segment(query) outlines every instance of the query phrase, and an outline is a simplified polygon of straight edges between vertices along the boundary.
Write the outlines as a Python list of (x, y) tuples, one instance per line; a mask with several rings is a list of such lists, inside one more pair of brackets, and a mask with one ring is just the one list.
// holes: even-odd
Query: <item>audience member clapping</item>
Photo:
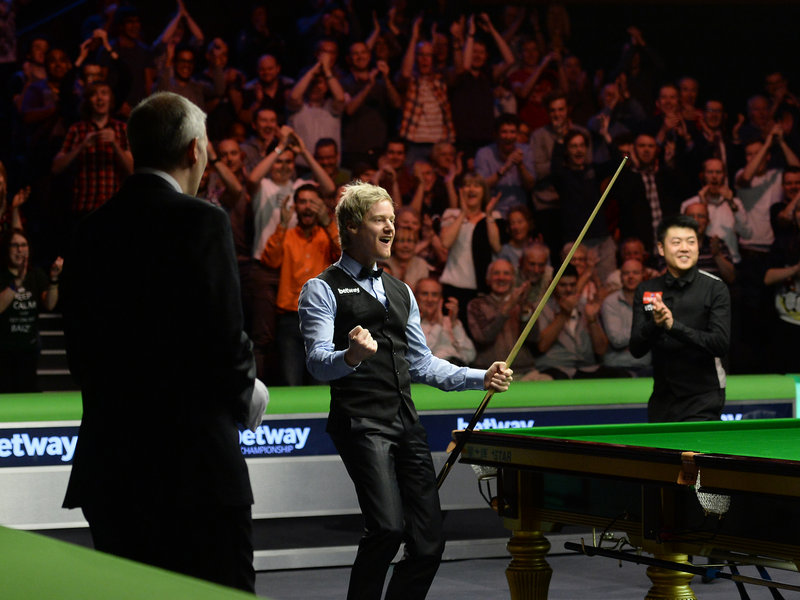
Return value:
[(50, 267), (49, 276), (42, 270), (33, 266), (30, 260), (30, 249), (28, 236), (20, 229), (12, 229), (8, 234), (4, 235), (0, 244), (0, 393), (37, 392), (36, 369), (40, 349), (38, 329), (38, 316), (40, 311), (52, 311), (57, 303), (59, 280), (64, 260), (58, 257)]
[(468, 336), (458, 316), (459, 311), (458, 302), (455, 297), (450, 297), (445, 300), (442, 294), (442, 286), (436, 279), (424, 278), (418, 281), (414, 290), (415, 296), (419, 305), (421, 325), (428, 345), (434, 355), (456, 364), (465, 365), (471, 364), (475, 358), (476, 352), (473, 342)]

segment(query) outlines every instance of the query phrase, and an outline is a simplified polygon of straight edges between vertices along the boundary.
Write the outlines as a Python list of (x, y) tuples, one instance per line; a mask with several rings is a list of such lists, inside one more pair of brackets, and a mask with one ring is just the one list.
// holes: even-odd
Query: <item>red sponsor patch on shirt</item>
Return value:
[(663, 291), (645, 291), (643, 295), (643, 304), (650, 304), (654, 302), (656, 298), (662, 299)]
[(645, 311), (652, 311), (655, 309), (652, 305), (655, 301), (657, 299), (661, 300), (663, 292), (659, 291), (645, 291), (643, 294), (643, 303)]

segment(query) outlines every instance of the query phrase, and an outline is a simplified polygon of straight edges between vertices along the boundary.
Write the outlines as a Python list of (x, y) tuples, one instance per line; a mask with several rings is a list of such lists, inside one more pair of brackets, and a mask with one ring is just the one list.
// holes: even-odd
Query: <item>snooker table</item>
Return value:
[(253, 595), (212, 583), (48, 538), (37, 534), (0, 527), (0, 597), (6, 600), (56, 599), (61, 600), (98, 600), (112, 598), (118, 600), (255, 600)]
[[(625, 533), (631, 545), (668, 562), (688, 563), (689, 555), (797, 569), (800, 565), (800, 423), (794, 418), (719, 422), (570, 426), (454, 433), (457, 437), (468, 435), (460, 462), (497, 468), (497, 510), (512, 534), (508, 547), (512, 559), (506, 571), (512, 598), (545, 600), (552, 571), (544, 558), (550, 547), (544, 533), (558, 530), (561, 525), (578, 525)], [(694, 600), (695, 596), (689, 585), (692, 574), (650, 566), (647, 571), (652, 583), (647, 599)], [(706, 513), (699, 503), (694, 484), (699, 476), (703, 491), (730, 496), (730, 507), (723, 515)]]
[[(360, 513), (353, 487), (325, 429), (330, 394), (327, 387), (271, 387), (271, 400), (258, 437), (243, 432), (239, 441), (248, 466), (255, 495), (253, 514), (259, 532), (255, 558), (257, 570), (346, 565), (352, 564), (361, 530)], [(61, 509), (81, 414), (80, 392), (51, 392), (39, 394), (0, 394), (0, 524), (10, 527), (46, 531), (65, 539), (76, 540), (87, 526), (80, 511)], [(652, 379), (531, 382), (515, 382), (507, 393), (496, 394), (477, 428), (629, 423), (646, 421), (646, 402), (652, 390)], [(505, 533), (475, 491), (475, 479), (470, 467), (456, 465), (440, 494), (442, 508), (449, 512), (446, 557), (452, 559), (505, 555)], [(724, 418), (732, 420), (760, 418), (795, 417), (799, 386), (794, 376), (781, 375), (729, 376)], [(483, 396), (483, 391), (448, 393), (415, 383), (411, 390), (429, 439), (436, 468), (444, 461), (453, 430), (463, 429)], [(271, 534), (277, 526), (287, 535)], [(136, 445), (125, 450), (136, 453)]]

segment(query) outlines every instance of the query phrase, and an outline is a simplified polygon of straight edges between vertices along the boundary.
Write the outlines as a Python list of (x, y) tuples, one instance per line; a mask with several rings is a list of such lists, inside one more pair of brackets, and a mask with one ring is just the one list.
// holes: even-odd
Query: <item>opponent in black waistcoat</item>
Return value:
[(718, 420), (724, 405), (726, 378), (723, 361), (728, 352), (730, 333), (730, 297), (727, 287), (718, 277), (697, 269), (699, 246), (696, 221), (684, 214), (664, 219), (658, 228), (659, 236), (658, 250), (667, 263), (667, 272), (662, 276), (643, 282), (637, 287), (634, 298), (630, 351), (637, 358), (652, 350), (654, 373), (654, 386), (648, 405), (648, 421), (656, 422)]
[(444, 545), (436, 477), (425, 430), (420, 423), (410, 393), (411, 382), (425, 382), (446, 390), (481, 389), (489, 386), (500, 392), (508, 388), (512, 373), (498, 361), (487, 371), (458, 367), (433, 356), (425, 344), (417, 304), (407, 285), (391, 276), (374, 272), (375, 261), (388, 259), (394, 234), (394, 209), (387, 191), (371, 184), (357, 183), (345, 187), (336, 211), (343, 251), (342, 259), (319, 276), (308, 281), (300, 294), (298, 312), (306, 349), (306, 365), (317, 380), (331, 382), (331, 404), (328, 431), (355, 486), (366, 526), (352, 570), (347, 600), (379, 600), (388, 569), (401, 543), (405, 542), (405, 556), (395, 567), (385, 597), (392, 600), (424, 600), (439, 564)]

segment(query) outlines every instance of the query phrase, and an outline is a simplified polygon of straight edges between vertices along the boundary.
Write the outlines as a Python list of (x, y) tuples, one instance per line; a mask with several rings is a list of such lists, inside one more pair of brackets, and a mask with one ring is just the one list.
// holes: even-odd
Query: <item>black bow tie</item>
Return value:
[(359, 273), (359, 279), (376, 278), (376, 279), (380, 277), (383, 271), (382, 267), (374, 270), (371, 270), (365, 267), (362, 267)]
[(671, 288), (676, 287), (680, 289), (684, 288), (690, 282), (686, 278), (682, 276), (677, 279), (668, 272), (665, 275), (665, 285)]

